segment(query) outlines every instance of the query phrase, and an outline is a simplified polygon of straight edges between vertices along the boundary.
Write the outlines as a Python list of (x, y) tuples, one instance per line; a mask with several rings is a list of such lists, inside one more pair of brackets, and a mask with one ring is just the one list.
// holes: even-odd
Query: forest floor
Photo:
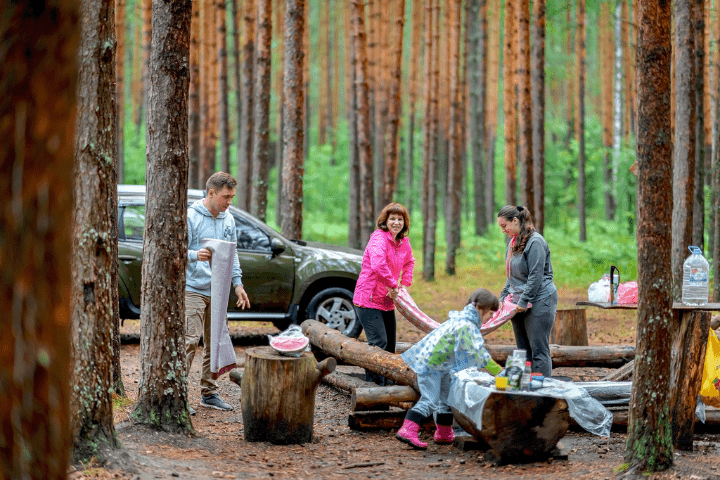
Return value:
[[(625, 432), (613, 432), (609, 440), (579, 431), (569, 431), (560, 443), (568, 455), (568, 459), (517, 465), (496, 466), (484, 460), (484, 453), (477, 451), (464, 452), (453, 446), (433, 444), (431, 433), (420, 436), (429, 443), (427, 451), (415, 451), (394, 439), (394, 432), (361, 432), (350, 430), (346, 422), (351, 411), (349, 395), (322, 384), (317, 390), (313, 442), (305, 445), (279, 446), (264, 442), (251, 443), (244, 440), (241, 409), (241, 389), (224, 375), (219, 381), (219, 395), (236, 408), (229, 413), (200, 407), (200, 360), (195, 361), (189, 378), (189, 399), (197, 414), (191, 418), (196, 435), (189, 436), (152, 431), (132, 424), (129, 419), (140, 379), (139, 345), (131, 341), (139, 332), (139, 322), (125, 322), (122, 332), (129, 341), (121, 347), (122, 376), (128, 398), (116, 402), (115, 416), (117, 433), (122, 446), (101, 464), (95, 462), (71, 467), (69, 478), (75, 480), (90, 478), (153, 479), (217, 479), (221, 478), (250, 479), (260, 478), (304, 479), (363, 478), (424, 480), (438, 478), (538, 479), (551, 477), (555, 480), (615, 479), (624, 461), (626, 436)], [(693, 452), (676, 452), (670, 470), (643, 477), (653, 479), (720, 479), (720, 432), (716, 434), (696, 434)], [(591, 345), (634, 345), (634, 312), (588, 309), (588, 334)], [(278, 333), (272, 325), (259, 323), (230, 324), (231, 333), (242, 344), (267, 344), (265, 335)], [(552, 373), (580, 380), (598, 379), (611, 370), (559, 368)], [(415, 341), (423, 335), (398, 315), (398, 341)], [(513, 344), (512, 330), (502, 329), (487, 336), (486, 342), (496, 344)], [(570, 305), (583, 298), (579, 292), (569, 292), (561, 298), (561, 304)], [(246, 346), (235, 346), (240, 367), (244, 364)]]

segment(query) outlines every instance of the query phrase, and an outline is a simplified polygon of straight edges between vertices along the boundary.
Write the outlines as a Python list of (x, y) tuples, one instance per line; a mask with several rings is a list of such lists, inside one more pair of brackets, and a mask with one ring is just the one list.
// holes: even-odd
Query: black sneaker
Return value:
[(214, 393), (208, 396), (203, 395), (200, 405), (204, 407), (213, 408), (220, 410), (229, 411), (233, 410), (232, 406), (221, 399), (217, 393)]

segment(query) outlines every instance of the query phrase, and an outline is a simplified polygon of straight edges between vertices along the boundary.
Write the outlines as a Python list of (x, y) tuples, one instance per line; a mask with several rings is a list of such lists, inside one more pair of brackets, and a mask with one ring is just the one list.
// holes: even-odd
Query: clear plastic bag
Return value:
[(592, 283), (588, 289), (588, 302), (603, 303), (609, 301), (610, 291), (610, 282), (609, 275), (602, 277), (599, 281)]
[(303, 352), (310, 350), (309, 339), (302, 332), (301, 327), (296, 324), (293, 324), (284, 331), (274, 336), (268, 335), (269, 343), (272, 348), (281, 355), (297, 357), (301, 356)]

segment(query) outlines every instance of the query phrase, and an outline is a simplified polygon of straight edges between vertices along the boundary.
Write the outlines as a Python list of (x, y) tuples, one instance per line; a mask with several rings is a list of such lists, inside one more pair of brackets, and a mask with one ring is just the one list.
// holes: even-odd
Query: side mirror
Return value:
[(285, 251), (286, 247), (284, 243), (279, 239), (275, 237), (274, 236), (271, 240), (270, 244), (273, 255), (278, 255), (283, 252)]

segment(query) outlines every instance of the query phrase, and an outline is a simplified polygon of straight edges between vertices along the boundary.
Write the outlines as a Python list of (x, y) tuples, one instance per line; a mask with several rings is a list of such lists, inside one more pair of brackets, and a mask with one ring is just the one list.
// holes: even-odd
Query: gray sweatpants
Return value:
[(532, 363), (532, 371), (540, 373), (547, 377), (551, 377), (552, 365), (549, 344), (550, 336), (554, 323), (558, 302), (558, 292), (554, 293), (542, 300), (532, 303), (533, 307), (526, 311), (515, 315), (511, 320), (516, 341), (517, 348), (526, 350), (526, 356)]

